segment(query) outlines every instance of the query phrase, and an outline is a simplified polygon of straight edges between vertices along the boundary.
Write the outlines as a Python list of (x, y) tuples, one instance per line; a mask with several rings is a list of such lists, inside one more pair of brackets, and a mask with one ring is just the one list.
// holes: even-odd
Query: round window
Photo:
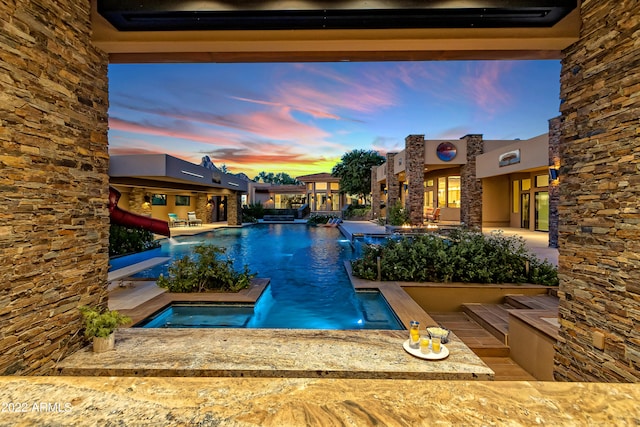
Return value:
[(437, 156), (440, 160), (447, 162), (455, 158), (457, 152), (457, 148), (453, 143), (449, 142), (443, 142), (438, 145), (436, 150)]

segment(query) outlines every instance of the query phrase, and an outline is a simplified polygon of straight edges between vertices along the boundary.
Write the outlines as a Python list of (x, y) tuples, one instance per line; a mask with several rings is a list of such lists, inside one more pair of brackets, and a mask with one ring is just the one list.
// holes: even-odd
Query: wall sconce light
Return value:
[(557, 167), (552, 165), (552, 166), (549, 167), (549, 175), (551, 180), (554, 181), (558, 179), (559, 177), (559, 171)]
[(214, 205), (214, 201), (213, 197), (212, 197), (207, 200), (207, 207), (212, 207), (210, 206)]
[(148, 209), (151, 205), (151, 197), (147, 195), (145, 195), (143, 205), (142, 203), (143, 208)]
[(405, 183), (403, 186), (405, 192), (406, 191), (408, 190), (408, 184)]
[(331, 200), (331, 196), (329, 196), (331, 195), (327, 196), (327, 200)]
[(384, 195), (387, 195), (388, 191), (389, 190), (384, 189), (386, 190), (383, 191)]

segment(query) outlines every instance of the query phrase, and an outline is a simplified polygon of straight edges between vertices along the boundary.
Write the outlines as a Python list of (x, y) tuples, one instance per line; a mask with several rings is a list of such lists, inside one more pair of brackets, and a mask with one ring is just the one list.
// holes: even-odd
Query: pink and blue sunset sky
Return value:
[(165, 153), (195, 163), (207, 154), (217, 166), (225, 164), (232, 173), (243, 172), (252, 178), (259, 172), (285, 172), (292, 176), (330, 171), (344, 153), (356, 149), (373, 149), (382, 154), (403, 149), (405, 136), (423, 133), (427, 139), (457, 139), (469, 133), (483, 134), (485, 139), (527, 139), (548, 131), (548, 120), (559, 114), (559, 61), (449, 61), (432, 62), (222, 64), (110, 64), (109, 150), (111, 155), (126, 154)]

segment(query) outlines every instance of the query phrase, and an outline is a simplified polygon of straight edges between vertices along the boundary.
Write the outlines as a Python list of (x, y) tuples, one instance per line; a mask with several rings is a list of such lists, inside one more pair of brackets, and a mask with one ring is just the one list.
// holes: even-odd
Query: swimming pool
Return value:
[[(261, 328), (260, 303), (256, 312), (252, 304), (232, 303), (214, 303), (174, 302), (138, 323), (133, 327), (148, 328)], [(376, 290), (356, 290), (356, 297), (359, 311), (363, 313), (356, 326), (357, 329), (403, 329), (399, 321), (380, 292)]]
[[(111, 269), (117, 269), (154, 257), (167, 257), (178, 258), (190, 253), (195, 245), (206, 243), (226, 248), (228, 257), (233, 260), (235, 269), (241, 269), (245, 264), (260, 277), (270, 278), (270, 284), (256, 303), (249, 327), (264, 328), (340, 329), (366, 329), (366, 317), (382, 317), (380, 310), (365, 309), (372, 304), (362, 302), (352, 287), (344, 267), (344, 262), (352, 258), (354, 253), (350, 242), (343, 237), (338, 229), (327, 227), (314, 227), (297, 224), (258, 224), (250, 227), (218, 229), (194, 236), (182, 236), (163, 241), (160, 248), (143, 253), (111, 260)], [(133, 276), (137, 278), (154, 278), (167, 273), (168, 263), (141, 272)], [(378, 329), (405, 329), (387, 304), (385, 316), (391, 319), (386, 326)]]

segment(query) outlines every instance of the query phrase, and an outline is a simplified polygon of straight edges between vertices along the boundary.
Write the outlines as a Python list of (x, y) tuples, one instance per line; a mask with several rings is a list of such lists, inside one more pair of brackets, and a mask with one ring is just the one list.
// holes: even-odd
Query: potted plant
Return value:
[(79, 308), (83, 316), (85, 325), (85, 336), (88, 338), (93, 338), (93, 351), (98, 353), (113, 350), (115, 341), (114, 336), (114, 331), (121, 325), (129, 324), (132, 320), (127, 316), (121, 315), (118, 311), (105, 310), (101, 310), (91, 307), (83, 306)]

